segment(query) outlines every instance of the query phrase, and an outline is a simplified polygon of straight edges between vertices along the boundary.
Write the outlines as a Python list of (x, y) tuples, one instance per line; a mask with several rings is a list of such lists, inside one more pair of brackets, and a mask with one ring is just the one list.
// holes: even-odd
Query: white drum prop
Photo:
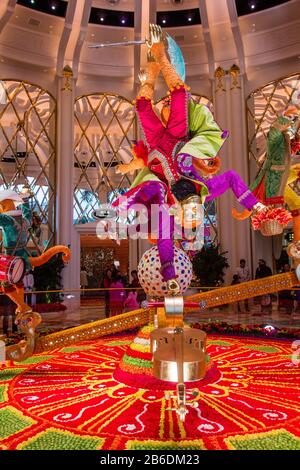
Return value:
[(18, 257), (7, 255), (0, 255), (0, 281), (5, 282), (9, 284), (15, 284), (19, 283), (22, 279), (25, 273), (25, 262), (22, 257)]

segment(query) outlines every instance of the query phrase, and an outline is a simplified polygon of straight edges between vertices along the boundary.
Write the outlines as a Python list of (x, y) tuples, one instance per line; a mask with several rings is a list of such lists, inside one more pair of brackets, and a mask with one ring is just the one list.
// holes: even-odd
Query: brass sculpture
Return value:
[[(197, 381), (205, 377), (206, 369), (206, 335), (203, 331), (195, 330), (185, 327), (183, 323), (184, 301), (183, 297), (173, 297), (165, 297), (165, 306), (158, 309), (158, 314), (157, 323), (159, 327), (150, 334), (151, 346), (151, 350), (153, 354), (153, 372), (154, 376), (161, 380), (172, 382), (177, 382), (175, 397), (166, 394), (166, 399), (175, 398), (176, 400), (175, 408), (169, 408), (175, 410), (181, 421), (185, 421), (185, 417), (188, 412), (188, 406), (198, 407), (198, 403), (195, 400), (187, 401), (186, 396), (186, 387), (185, 382), (190, 382)], [(194, 391), (193, 394), (197, 398), (198, 392)]]
[(18, 322), (18, 325), (21, 331), (21, 332), (25, 334), (26, 339), (21, 341), (17, 344), (11, 345), (6, 347), (6, 359), (11, 360), (17, 362), (21, 362), (29, 357), (33, 354), (35, 350), (36, 340), (36, 335), (35, 330), (37, 326), (41, 323), (42, 319), (39, 313), (34, 312), (30, 312), (22, 315)]

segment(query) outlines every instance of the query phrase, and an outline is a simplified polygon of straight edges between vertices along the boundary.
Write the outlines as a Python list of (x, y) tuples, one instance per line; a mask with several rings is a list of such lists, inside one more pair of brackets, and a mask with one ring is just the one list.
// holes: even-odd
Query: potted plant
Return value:
[(228, 261), (225, 255), (229, 252), (221, 252), (220, 245), (210, 244), (208, 245), (204, 245), (202, 249), (194, 256), (193, 261), (193, 267), (194, 273), (196, 277), (199, 281), (201, 286), (208, 287), (215, 287), (224, 283), (224, 279), (225, 271), (229, 266)]
[(45, 312), (48, 311), (63, 311), (66, 307), (62, 304), (63, 298), (63, 294), (56, 292), (50, 292), (48, 291), (62, 290), (62, 270), (64, 267), (61, 254), (58, 254), (46, 263), (43, 265), (34, 269), (34, 281), (35, 291), (41, 291), (45, 292), (36, 295), (37, 311)]

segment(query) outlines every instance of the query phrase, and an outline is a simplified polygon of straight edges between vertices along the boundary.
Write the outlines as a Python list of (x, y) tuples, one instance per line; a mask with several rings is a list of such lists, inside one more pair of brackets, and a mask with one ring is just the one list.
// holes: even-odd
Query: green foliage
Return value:
[[(62, 260), (62, 255), (58, 254), (46, 263), (43, 265), (34, 269), (34, 274), (35, 290), (42, 291), (61, 290), (63, 286), (62, 285), (62, 269), (64, 268), (64, 264)], [(37, 294), (37, 303), (47, 303), (58, 302), (63, 299), (61, 299), (61, 293), (48, 293), (44, 294)]]
[(225, 255), (229, 252), (220, 252), (220, 245), (209, 244), (211, 245), (206, 245), (194, 256), (193, 261), (193, 267), (194, 273), (197, 278), (202, 286), (213, 287), (220, 284), (224, 283), (224, 279), (225, 271), (229, 266), (228, 261)]

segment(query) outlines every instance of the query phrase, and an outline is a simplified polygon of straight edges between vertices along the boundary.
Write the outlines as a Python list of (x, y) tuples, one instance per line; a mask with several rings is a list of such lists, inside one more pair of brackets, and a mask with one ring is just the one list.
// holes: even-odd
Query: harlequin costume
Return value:
[(267, 205), (274, 204), (284, 204), (283, 196), (289, 173), (290, 163), (291, 158), (290, 139), (287, 131), (282, 131), (282, 126), (286, 125), (290, 122), (287, 118), (281, 117), (271, 126), (267, 136), (267, 143), (266, 158), (254, 182), (252, 183), (251, 188), (253, 192), (261, 202)]
[[(295, 123), (282, 115), (271, 127), (267, 136), (267, 147), (266, 158), (251, 188), (259, 200), (267, 205), (286, 205), (291, 212), (293, 218), (294, 238), (295, 242), (300, 241), (300, 148), (299, 131), (297, 128), (298, 118)], [(297, 116), (298, 112), (297, 107), (290, 110)], [(292, 139), (289, 135), (292, 134)]]
[[(156, 204), (163, 205), (166, 201), (169, 206), (178, 200), (175, 189), (182, 180), (191, 181), (194, 193), (199, 195), (202, 202), (212, 200), (231, 188), (239, 202), (249, 210), (258, 202), (239, 175), (232, 171), (219, 176), (208, 178), (210, 171), (207, 165), (207, 177), (204, 172), (200, 175), (196, 168), (195, 161), (208, 161), (214, 159), (228, 136), (228, 132), (223, 132), (216, 123), (210, 110), (205, 105), (195, 103), (192, 99), (186, 86), (181, 80), (167, 58), (162, 43), (153, 45), (151, 50), (157, 62), (148, 64), (148, 73), (147, 80), (142, 86), (136, 101), (136, 111), (144, 138), (143, 143), (139, 142), (134, 148), (135, 158), (143, 160), (144, 167), (137, 176), (130, 189), (126, 194), (126, 199), (118, 200), (113, 204), (121, 210), (127, 210), (135, 204), (144, 204), (150, 212), (151, 205)], [(151, 99), (153, 95), (155, 79), (158, 73), (158, 64), (170, 91), (170, 112), (165, 126), (154, 111)], [(166, 239), (162, 236), (163, 218), (158, 231), (158, 247), (162, 268), (162, 274), (165, 281), (172, 279), (176, 276), (173, 264), (174, 249), (171, 230), (170, 237)], [(170, 217), (166, 208), (163, 212), (165, 218)]]

